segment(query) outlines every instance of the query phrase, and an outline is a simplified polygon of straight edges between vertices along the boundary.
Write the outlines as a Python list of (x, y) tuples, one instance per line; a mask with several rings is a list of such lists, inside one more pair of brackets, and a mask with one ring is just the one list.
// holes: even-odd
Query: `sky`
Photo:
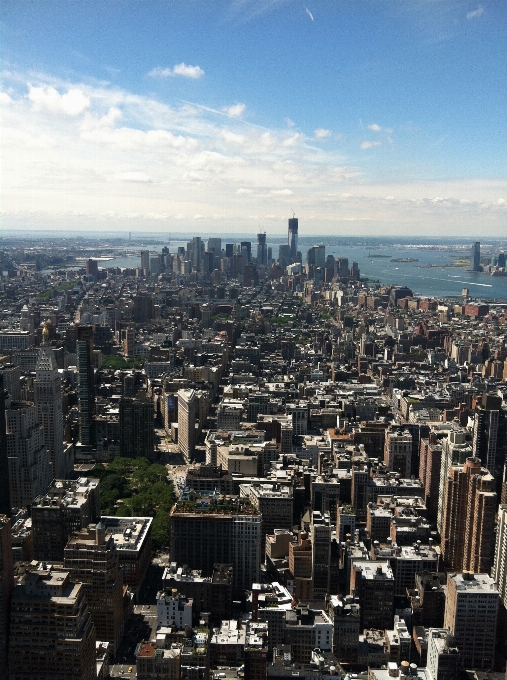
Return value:
[(0, 23), (1, 57), (1, 219), (5, 229), (193, 233), (284, 233), (291, 214), (298, 216), (300, 235), (506, 236), (507, 230), (507, 4), (503, 0), (140, 0), (3, 0)]

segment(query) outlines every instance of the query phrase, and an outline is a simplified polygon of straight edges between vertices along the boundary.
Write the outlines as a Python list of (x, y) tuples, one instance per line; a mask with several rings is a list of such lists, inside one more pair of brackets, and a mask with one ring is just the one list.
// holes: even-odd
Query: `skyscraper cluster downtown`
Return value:
[[(263, 231), (252, 241), (195, 236), (175, 248), (164, 237), (150, 242), (131, 233), (127, 240), (99, 236), (61, 242), (15, 237), (3, 240), (0, 264), (0, 677), (9, 680), (92, 680), (113, 677), (182, 680), (321, 678), (453, 680), (496, 680), (505, 673), (507, 612), (507, 302), (472, 298), (468, 289), (452, 298), (415, 295), (409, 286), (364, 280), (357, 264), (336, 249), (332, 255), (323, 237), (302, 254), (298, 219), (294, 214), (276, 254)], [(459, 266), (480, 277), (505, 275), (505, 254), (475, 242)], [(127, 251), (136, 267), (115, 267), (110, 261)], [(67, 266), (45, 266), (65, 254)]]

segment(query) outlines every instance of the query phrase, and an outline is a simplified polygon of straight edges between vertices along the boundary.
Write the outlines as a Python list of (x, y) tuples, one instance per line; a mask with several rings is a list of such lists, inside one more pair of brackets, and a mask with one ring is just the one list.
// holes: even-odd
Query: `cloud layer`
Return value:
[(193, 224), (214, 220), (214, 229), (248, 231), (260, 224), (276, 233), (283, 231), (292, 207), (313, 233), (402, 233), (474, 235), (479, 228), (484, 235), (503, 235), (507, 206), (504, 181), (484, 179), (382, 183), (369, 178), (366, 157), (388, 152), (382, 141), (393, 131), (374, 122), (368, 126), (372, 140), (351, 140), (351, 148), (374, 149), (376, 153), (345, 156), (338, 134), (320, 127), (307, 134), (284, 122), (279, 129), (265, 129), (244, 119), (245, 103), (226, 104), (219, 110), (189, 103), (169, 105), (152, 98), (104, 85), (63, 82), (44, 76), (25, 78), (20, 74), (4, 74), (7, 91), (1, 94), (3, 162), (2, 200), (3, 222), (6, 228), (21, 225), (30, 228), (118, 228), (191, 230)]

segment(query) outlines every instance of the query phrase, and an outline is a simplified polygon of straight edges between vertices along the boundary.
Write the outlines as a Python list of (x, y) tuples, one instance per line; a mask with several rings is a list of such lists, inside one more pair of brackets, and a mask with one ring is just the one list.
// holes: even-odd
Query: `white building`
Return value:
[(192, 610), (193, 602), (192, 598), (185, 597), (174, 590), (170, 592), (160, 591), (157, 595), (157, 621), (158, 627), (164, 627), (175, 626), (179, 629), (183, 629), (187, 627), (192, 628)]

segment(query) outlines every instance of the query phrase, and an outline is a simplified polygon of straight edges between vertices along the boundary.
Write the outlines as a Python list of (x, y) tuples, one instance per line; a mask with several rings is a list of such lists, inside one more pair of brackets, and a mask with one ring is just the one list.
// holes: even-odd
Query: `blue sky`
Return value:
[(252, 233), (259, 225), (272, 233), (282, 233), (293, 209), (307, 233), (454, 235), (505, 236), (507, 209), (507, 3), (503, 0), (306, 0), (173, 0), (82, 0), (4, 1), (2, 21), (2, 221), (5, 227), (188, 232), (215, 231)]

